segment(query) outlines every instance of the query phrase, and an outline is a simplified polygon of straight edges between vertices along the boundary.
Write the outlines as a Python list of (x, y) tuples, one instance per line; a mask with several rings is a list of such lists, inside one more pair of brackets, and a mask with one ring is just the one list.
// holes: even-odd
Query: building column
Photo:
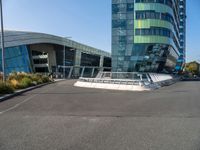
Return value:
[(99, 62), (100, 71), (103, 71), (104, 58), (104, 56), (100, 56), (100, 64)]
[(76, 49), (75, 53), (74, 64), (74, 75), (76, 76), (80, 76), (80, 72), (81, 58), (81, 50)]

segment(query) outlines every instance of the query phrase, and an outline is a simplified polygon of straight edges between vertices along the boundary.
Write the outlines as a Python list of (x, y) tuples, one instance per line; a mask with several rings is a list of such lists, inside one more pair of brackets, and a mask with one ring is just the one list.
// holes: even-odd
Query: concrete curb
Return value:
[(6, 100), (19, 95), (29, 91), (33, 90), (37, 88), (39, 88), (46, 85), (51, 84), (56, 82), (48, 82), (50, 83), (46, 83), (34, 86), (24, 89), (15, 91), (15, 92), (11, 94), (7, 94), (1, 97), (0, 98), (0, 102), (2, 102)]

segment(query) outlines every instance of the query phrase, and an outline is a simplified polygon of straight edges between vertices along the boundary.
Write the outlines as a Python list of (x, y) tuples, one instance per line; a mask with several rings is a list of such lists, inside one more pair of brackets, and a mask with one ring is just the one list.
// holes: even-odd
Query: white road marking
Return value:
[(9, 108), (5, 110), (0, 112), (0, 116), (1, 115), (16, 108), (20, 106), (22, 104), (26, 102), (39, 95), (40, 94), (35, 94), (37, 95), (33, 95), (27, 98), (21, 102), (20, 102)]
[[(35, 94), (18, 103), (11, 107), (5, 110), (0, 112), (0, 116), (1, 115), (16, 108), (23, 104), (24, 103), (39, 95), (41, 94), (39, 93), (40, 94)], [(46, 90), (44, 90), (44, 92), (48, 92), (48, 91), (53, 89), (54, 88), (56, 87), (54, 85), (53, 87)]]

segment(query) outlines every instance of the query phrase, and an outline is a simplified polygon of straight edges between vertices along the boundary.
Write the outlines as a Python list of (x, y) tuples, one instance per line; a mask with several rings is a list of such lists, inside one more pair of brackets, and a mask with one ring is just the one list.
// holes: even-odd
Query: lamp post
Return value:
[(3, 77), (3, 81), (4, 83), (6, 79), (5, 74), (5, 60), (4, 55), (5, 57), (4, 51), (5, 53), (4, 48), (4, 35), (3, 20), (3, 11), (2, 4), (2, 0), (0, 0), (0, 6), (1, 20), (1, 41), (2, 55), (2, 69)]

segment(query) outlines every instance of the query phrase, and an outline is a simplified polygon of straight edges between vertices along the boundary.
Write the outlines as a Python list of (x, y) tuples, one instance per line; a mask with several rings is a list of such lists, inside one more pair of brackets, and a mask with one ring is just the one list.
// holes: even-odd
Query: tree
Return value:
[(186, 71), (193, 74), (194, 75), (199, 75), (200, 73), (200, 64), (198, 62), (194, 61), (193, 62), (187, 63), (185, 67), (185, 71)]

